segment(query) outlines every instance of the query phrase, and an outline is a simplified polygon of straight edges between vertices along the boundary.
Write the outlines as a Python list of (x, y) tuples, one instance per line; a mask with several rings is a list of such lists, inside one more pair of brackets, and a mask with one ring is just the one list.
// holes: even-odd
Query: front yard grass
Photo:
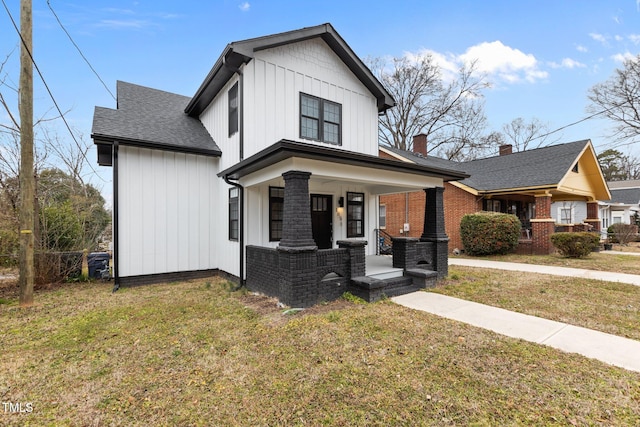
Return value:
[[(634, 339), (640, 340), (640, 287), (632, 285), (594, 280), (538, 274), (523, 274), (507, 271), (457, 266), (451, 266), (446, 280), (441, 281), (431, 291), (472, 301), (523, 313)], [(635, 262), (640, 262), (640, 258), (635, 257)], [(608, 258), (615, 255), (601, 255)]]
[[(0, 424), (9, 425), (379, 425), (640, 425), (640, 375), (573, 354), (514, 339), (386, 302), (367, 304), (341, 300), (284, 316), (273, 300), (231, 291), (229, 285), (218, 279), (125, 288), (112, 295), (110, 284), (81, 283), (36, 293), (36, 306), (23, 310), (14, 303), (0, 305), (2, 328), (0, 335), (0, 402), (32, 403), (32, 413), (0, 413)], [(462, 281), (481, 273), (452, 268)]]

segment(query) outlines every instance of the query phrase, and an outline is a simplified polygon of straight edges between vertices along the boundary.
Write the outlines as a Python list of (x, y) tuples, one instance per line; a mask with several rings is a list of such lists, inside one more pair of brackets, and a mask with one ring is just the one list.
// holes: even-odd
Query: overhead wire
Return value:
[(52, 7), (49, 0), (47, 0), (47, 4), (52, 13), (56, 19), (58, 23), (69, 39), (80, 55), (87, 64), (91, 70), (102, 84), (104, 87), (114, 100), (116, 100), (116, 96), (112, 92), (104, 81), (83, 53), (80, 48), (74, 40), (70, 34), (64, 26), (56, 13)]
[(61, 118), (66, 128), (77, 147), (80, 153), (95, 175), (104, 182), (107, 181), (103, 178), (102, 178), (91, 164), (87, 158), (84, 151), (81, 146), (72, 130), (56, 100), (36, 62), (21, 33), (13, 17), (6, 4), (5, 0), (0, 0), (2, 3), (20, 39), (22, 45), (26, 51), (46, 90)]

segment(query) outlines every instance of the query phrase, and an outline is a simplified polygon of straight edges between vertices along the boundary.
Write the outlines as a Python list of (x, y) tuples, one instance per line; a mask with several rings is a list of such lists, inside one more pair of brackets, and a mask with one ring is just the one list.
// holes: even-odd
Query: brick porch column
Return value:
[(591, 231), (597, 232), (601, 232), (601, 222), (599, 216), (599, 205), (597, 201), (587, 201), (587, 218), (583, 221), (593, 227)]
[(300, 171), (289, 171), (282, 174), (285, 181), (283, 215), (283, 227), (282, 238), (277, 248), (278, 254), (278, 270), (280, 294), (280, 299), (284, 304), (294, 307), (308, 307), (317, 303), (319, 295), (317, 272), (317, 245), (313, 241), (308, 180), (312, 173)]
[(284, 193), (283, 218), (283, 226), (282, 237), (279, 244), (280, 247), (317, 247), (314, 240), (313, 241), (308, 181), (311, 175), (309, 172), (297, 171), (289, 171), (282, 174), (285, 182)]
[(550, 254), (554, 252), (553, 246), (551, 243), (550, 237), (554, 232), (555, 221), (551, 216), (551, 194), (535, 195), (536, 204), (535, 209), (536, 214), (535, 218), (531, 219), (532, 235), (532, 253), (542, 255)]
[(445, 230), (445, 221), (443, 195), (444, 191), (444, 187), (424, 188), (426, 194), (424, 228), (419, 241), (434, 242), (433, 259), (433, 269), (438, 272), (438, 278), (442, 278), (448, 276), (448, 245), (449, 239)]

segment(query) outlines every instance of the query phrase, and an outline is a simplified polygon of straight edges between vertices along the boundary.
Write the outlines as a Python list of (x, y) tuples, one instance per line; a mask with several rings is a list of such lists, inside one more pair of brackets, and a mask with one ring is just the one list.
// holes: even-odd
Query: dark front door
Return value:
[(311, 194), (311, 208), (312, 228), (313, 238), (319, 249), (328, 249), (332, 247), (332, 196), (328, 195), (323, 195)]

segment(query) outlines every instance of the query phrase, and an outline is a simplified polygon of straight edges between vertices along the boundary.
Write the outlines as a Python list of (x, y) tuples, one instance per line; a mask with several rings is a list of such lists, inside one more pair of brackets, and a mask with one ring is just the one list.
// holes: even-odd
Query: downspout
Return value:
[(112, 205), (113, 213), (112, 222), (113, 244), (113, 251), (112, 255), (113, 259), (114, 281), (114, 286), (112, 292), (116, 292), (120, 287), (119, 266), (119, 236), (118, 205), (118, 154), (119, 146), (118, 141), (114, 141), (113, 146), (113, 207)]
[(244, 187), (240, 184), (236, 182), (231, 181), (229, 177), (226, 174), (223, 178), (226, 183), (238, 189), (239, 193), (239, 263), (239, 284), (235, 290), (239, 289), (245, 286), (244, 269)]
[[(225, 175), (224, 179), (226, 183), (237, 188), (239, 192), (239, 279), (238, 289), (245, 286), (244, 267), (244, 230), (245, 226), (244, 209), (244, 187), (237, 182), (232, 182), (229, 177)], [(244, 160), (244, 108), (243, 85), (243, 74), (240, 68), (232, 66), (226, 62), (226, 57), (223, 56), (223, 66), (234, 72), (238, 75), (239, 119), (239, 161)]]

